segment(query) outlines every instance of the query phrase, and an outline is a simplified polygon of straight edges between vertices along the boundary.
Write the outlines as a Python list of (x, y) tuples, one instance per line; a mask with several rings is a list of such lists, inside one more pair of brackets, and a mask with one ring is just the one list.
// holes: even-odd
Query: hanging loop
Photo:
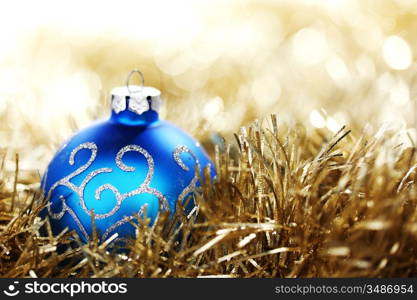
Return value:
[(144, 84), (144, 76), (142, 72), (138, 69), (133, 69), (128, 75), (126, 81), (126, 86), (129, 93), (133, 93), (140, 92), (137, 90), (132, 92), (130, 89), (130, 81), (132, 76), (136, 73), (141, 77), (141, 87), (143, 90)]

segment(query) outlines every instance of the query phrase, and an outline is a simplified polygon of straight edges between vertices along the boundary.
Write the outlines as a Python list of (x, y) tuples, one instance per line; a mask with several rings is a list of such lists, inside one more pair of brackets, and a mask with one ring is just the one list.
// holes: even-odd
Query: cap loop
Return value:
[(128, 91), (130, 94), (140, 92), (137, 90), (132, 92), (129, 87), (130, 85), (130, 81), (132, 76), (136, 73), (141, 77), (141, 82), (142, 82), (141, 86), (142, 90), (144, 88), (144, 84), (145, 82), (143, 73), (138, 69), (133, 69), (128, 75), (126, 81), (126, 87)]

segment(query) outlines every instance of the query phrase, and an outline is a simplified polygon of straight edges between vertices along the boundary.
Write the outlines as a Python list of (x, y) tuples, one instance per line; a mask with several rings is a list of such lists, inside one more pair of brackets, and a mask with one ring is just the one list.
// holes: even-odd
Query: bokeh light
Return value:
[(398, 70), (404, 70), (408, 68), (411, 64), (412, 60), (412, 54), (410, 48), (408, 44), (405, 40), (398, 36), (390, 36), (384, 41), (383, 48), (383, 52), (384, 58), (387, 64), (392, 68)]
[[(230, 135), (249, 122), (276, 112), (282, 122), (304, 122), (314, 128), (336, 132), (344, 125), (363, 125), (367, 122), (378, 124), (389, 122), (404, 124), (407, 131), (416, 124), (414, 79), (417, 25), (417, 2), (404, 0), (362, 1), (269, 0), (195, 1), (120, 1), (113, 3), (98, 1), (74, 1), (63, 4), (51, 1), (12, 1), (3, 7), (0, 22), (0, 113), (2, 120), (0, 127), (1, 148), (21, 153), (22, 169), (42, 171), (57, 146), (76, 130), (108, 115), (108, 93), (114, 87), (123, 84), (130, 69), (139, 67), (145, 75), (147, 84), (161, 89), (165, 104), (161, 116), (172, 121), (202, 140), (210, 140), (212, 134)], [(6, 167), (13, 170), (13, 163)]]

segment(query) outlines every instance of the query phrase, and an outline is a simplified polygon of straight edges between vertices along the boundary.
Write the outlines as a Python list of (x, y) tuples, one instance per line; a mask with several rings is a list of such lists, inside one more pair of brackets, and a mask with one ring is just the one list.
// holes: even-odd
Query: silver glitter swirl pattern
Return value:
[[(51, 187), (45, 199), (49, 202), (53, 191), (59, 186), (63, 186), (67, 187), (77, 193), (82, 198), (79, 187), (70, 182), (71, 179), (83, 172), (92, 164), (96, 157), (97, 153), (97, 147), (94, 143), (88, 142), (79, 145), (75, 148), (74, 148), (70, 154), (69, 161), (69, 165), (74, 165), (75, 161), (75, 157), (78, 152), (83, 149), (89, 149), (91, 153), (89, 158), (87, 162), (71, 173), (63, 178), (54, 183)], [(61, 194), (59, 198), (60, 198), (62, 202), (62, 210), (59, 212), (53, 212), (49, 204), (48, 207), (48, 213), (52, 219), (59, 220), (64, 216), (65, 212), (68, 212), (75, 222), (80, 229), (80, 230), (88, 241), (88, 235), (84, 227), (73, 210), (67, 206), (65, 199)]]
[(178, 201), (182, 203), (182, 202), (186, 196), (186, 195), (195, 190), (197, 181), (198, 181), (198, 175), (197, 175), (200, 170), (200, 164), (198, 159), (194, 153), (187, 147), (182, 145), (176, 147), (173, 153), (173, 157), (176, 162), (183, 170), (188, 171), (190, 170), (188, 166), (185, 165), (181, 158), (181, 154), (186, 153), (187, 153), (192, 156), (195, 162), (197, 171), (194, 176), (190, 183), (186, 186), (180, 194), (178, 198)]
[(74, 211), (64, 203), (65, 205), (65, 207), (66, 213), (67, 211), (76, 223), (77, 225), (80, 229), (84, 236), (87, 241), (89, 240), (89, 236), (84, 227), (78, 218), (78, 217)]
[(148, 168), (148, 172), (144, 181), (141, 186), (148, 186), (153, 176), (154, 170), (154, 162), (152, 157), (146, 150), (141, 147), (137, 145), (128, 145), (119, 150), (119, 151), (116, 156), (116, 160), (115, 161), (117, 166), (122, 170), (127, 172), (131, 172), (135, 171), (135, 167), (128, 166), (123, 163), (123, 157), (127, 152), (134, 151), (138, 152), (144, 156), (147, 162)]
[(154, 161), (152, 157), (146, 150), (141, 147), (137, 145), (131, 144), (133, 145), (128, 145), (119, 150), (116, 156), (116, 165), (122, 170), (127, 172), (131, 172), (135, 171), (135, 167), (127, 166), (123, 161), (123, 157), (127, 152), (132, 151), (138, 152), (144, 156), (147, 162), (148, 172), (142, 184), (136, 189), (132, 191), (126, 193), (122, 195), (123, 199), (136, 195), (140, 194), (145, 193), (151, 194), (158, 198), (160, 207), (163, 210), (169, 211), (169, 205), (167, 200), (165, 196), (157, 190), (149, 186), (153, 176), (154, 172)]
[[(128, 145), (119, 150), (116, 156), (116, 165), (122, 170), (126, 172), (131, 172), (135, 171), (135, 167), (127, 166), (123, 161), (123, 157), (126, 152), (133, 151), (138, 152), (144, 156), (147, 162), (148, 170), (146, 177), (143, 183), (136, 189), (127, 193), (121, 194), (118, 189), (110, 184), (105, 184), (96, 189), (95, 194), (95, 199), (100, 202), (102, 191), (109, 190), (116, 196), (116, 204), (109, 212), (100, 214), (94, 213), (96, 219), (104, 219), (113, 215), (119, 210), (124, 200), (129, 197), (144, 193), (152, 194), (158, 199), (161, 210), (169, 210), (168, 202), (165, 196), (157, 190), (149, 186), (154, 173), (154, 162), (152, 156), (144, 149), (137, 145)], [(88, 183), (96, 176), (103, 173), (110, 173), (114, 170), (110, 168), (102, 168), (92, 171), (87, 175), (79, 186), (74, 185), (70, 180), (88, 169), (94, 161), (97, 155), (98, 149), (95, 143), (89, 142), (79, 145), (71, 151), (69, 159), (69, 164), (74, 166), (76, 154), (83, 149), (88, 149), (92, 152), (87, 162), (71, 173), (53, 184), (50, 189), (46, 197), (49, 202), (53, 192), (58, 186), (64, 186), (72, 190), (78, 195), (82, 209), (91, 217), (93, 212), (87, 208), (84, 196), (85, 189)], [(88, 241), (88, 235), (84, 227), (73, 210), (67, 205), (64, 197), (60, 194), (59, 198), (62, 202), (62, 209), (58, 212), (54, 212), (51, 208), (51, 204), (47, 206), (48, 212), (52, 219), (60, 220), (67, 211), (75, 222), (84, 236)], [(120, 222), (120, 220), (108, 229), (108, 230)]]
[[(106, 190), (110, 190), (111, 191), (115, 194), (116, 198), (116, 204), (109, 212), (101, 214), (96, 214), (95, 212), (95, 218), (98, 219), (103, 219), (111, 216), (117, 212), (120, 209), (122, 202), (124, 199), (120, 193), (117, 188), (116, 188), (110, 184), (106, 184), (101, 186), (95, 191), (95, 199), (100, 202), (101, 197), (101, 193)], [(86, 208), (86, 206), (84, 210), (91, 216), (91, 211)]]
[(85, 149), (90, 149), (91, 153), (89, 160), (83, 165), (68, 175), (54, 183), (51, 187), (46, 198), (48, 202), (52, 192), (57, 186), (62, 185), (67, 187), (75, 191), (79, 188), (70, 182), (71, 179), (83, 172), (90, 166), (95, 159), (97, 154), (97, 147), (94, 143), (88, 142), (80, 145), (73, 149), (71, 153), (70, 152), (69, 164), (72, 165), (75, 163), (75, 156), (80, 150)]
[[(116, 222), (107, 229), (104, 233), (102, 237), (102, 241), (108, 240), (107, 239), (112, 231), (126, 223), (127, 223), (135, 218), (134, 216), (127, 216), (122, 219)], [(143, 205), (142, 205), (138, 213), (138, 216), (141, 217), (143, 216), (144, 210), (144, 209), (149, 205), (145, 204)]]

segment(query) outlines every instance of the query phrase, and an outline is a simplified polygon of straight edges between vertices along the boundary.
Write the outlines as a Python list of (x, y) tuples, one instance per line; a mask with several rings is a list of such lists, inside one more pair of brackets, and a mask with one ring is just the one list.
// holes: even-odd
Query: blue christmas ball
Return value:
[[(198, 171), (202, 177), (205, 168), (210, 168), (211, 177), (216, 176), (212, 162), (200, 144), (185, 132), (171, 124), (158, 118), (158, 111), (160, 104), (160, 93), (157, 89), (141, 86), (116, 87), (112, 92), (112, 113), (108, 120), (100, 121), (74, 135), (57, 152), (50, 163), (42, 180), (42, 185), (46, 207), (40, 215), (48, 217), (54, 234), (58, 234), (66, 228), (76, 231), (83, 242), (87, 242), (92, 235), (93, 228), (92, 221), (93, 216), (99, 239), (104, 241), (116, 233), (121, 239), (135, 236), (135, 228), (130, 222), (137, 219), (133, 216), (142, 214), (146, 205), (146, 217), (150, 218), (152, 223), (160, 210), (168, 210), (172, 215), (175, 211), (177, 201), (183, 202), (188, 199), (199, 185)], [(188, 209), (194, 205), (194, 201), (189, 201)]]

